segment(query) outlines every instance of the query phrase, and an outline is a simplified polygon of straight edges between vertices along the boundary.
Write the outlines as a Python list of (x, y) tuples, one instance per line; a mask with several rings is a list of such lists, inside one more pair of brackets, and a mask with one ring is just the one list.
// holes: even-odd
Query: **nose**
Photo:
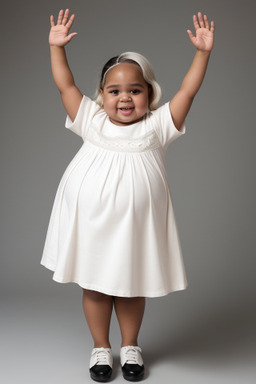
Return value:
[(120, 97), (120, 101), (124, 102), (128, 102), (131, 101), (131, 97), (127, 95), (124, 95)]

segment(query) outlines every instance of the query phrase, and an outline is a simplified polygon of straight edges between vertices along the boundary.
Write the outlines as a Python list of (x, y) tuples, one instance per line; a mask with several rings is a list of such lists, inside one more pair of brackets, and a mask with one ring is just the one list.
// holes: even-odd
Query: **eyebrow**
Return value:
[[(144, 86), (142, 84), (138, 83), (132, 83), (134, 84), (129, 84), (129, 86), (133, 87), (137, 87), (144, 88)], [(112, 84), (114, 85), (110, 85), (106, 87), (107, 89), (112, 88), (117, 88), (121, 86), (118, 84)]]

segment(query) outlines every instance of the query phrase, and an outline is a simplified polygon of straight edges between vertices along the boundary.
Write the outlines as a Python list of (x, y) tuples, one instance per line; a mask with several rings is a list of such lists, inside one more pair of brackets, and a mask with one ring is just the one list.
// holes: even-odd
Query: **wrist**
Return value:
[(65, 46), (64, 45), (62, 46), (53, 44), (49, 44), (51, 50), (52, 49), (59, 50), (63, 50)]
[(207, 56), (209, 57), (211, 53), (211, 51), (197, 49), (197, 53), (200, 55), (208, 57)]

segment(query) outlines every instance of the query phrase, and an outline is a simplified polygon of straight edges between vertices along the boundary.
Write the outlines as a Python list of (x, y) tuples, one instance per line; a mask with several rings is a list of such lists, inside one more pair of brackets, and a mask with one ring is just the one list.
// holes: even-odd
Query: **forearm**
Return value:
[(74, 84), (74, 79), (71, 71), (69, 67), (64, 47), (52, 46), (51, 44), (50, 48), (51, 58), (51, 65), (53, 77), (57, 87), (58, 87), (59, 91), (62, 92), (69, 87), (73, 86)]
[(204, 79), (207, 68), (210, 55), (210, 52), (198, 50), (197, 51), (194, 58), (190, 68), (185, 77), (182, 83), (181, 88), (182, 91), (185, 91), (190, 98), (194, 98), (194, 97), (198, 91)]

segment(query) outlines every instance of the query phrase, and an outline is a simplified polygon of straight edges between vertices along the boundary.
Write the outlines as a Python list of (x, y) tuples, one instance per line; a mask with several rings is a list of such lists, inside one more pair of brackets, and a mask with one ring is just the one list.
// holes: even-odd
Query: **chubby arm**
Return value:
[(72, 15), (68, 21), (69, 11), (67, 8), (64, 15), (63, 9), (59, 13), (57, 22), (55, 26), (53, 15), (50, 16), (51, 28), (49, 38), (51, 61), (51, 65), (53, 77), (62, 99), (63, 104), (72, 121), (74, 120), (79, 108), (83, 96), (82, 94), (75, 84), (72, 73), (69, 67), (64, 47), (77, 33), (73, 33), (69, 34), (69, 31), (74, 21), (75, 15)]
[(212, 21), (210, 27), (206, 14), (203, 18), (202, 13), (198, 12), (198, 20), (195, 14), (193, 17), (194, 25), (196, 32), (196, 36), (189, 30), (187, 31), (192, 43), (194, 44), (197, 49), (196, 53), (190, 68), (183, 81), (179, 90), (169, 103), (170, 110), (175, 125), (178, 130), (180, 129), (191, 107), (193, 100), (199, 89), (203, 81), (206, 72), (211, 51), (213, 49), (214, 39), (214, 24)]

